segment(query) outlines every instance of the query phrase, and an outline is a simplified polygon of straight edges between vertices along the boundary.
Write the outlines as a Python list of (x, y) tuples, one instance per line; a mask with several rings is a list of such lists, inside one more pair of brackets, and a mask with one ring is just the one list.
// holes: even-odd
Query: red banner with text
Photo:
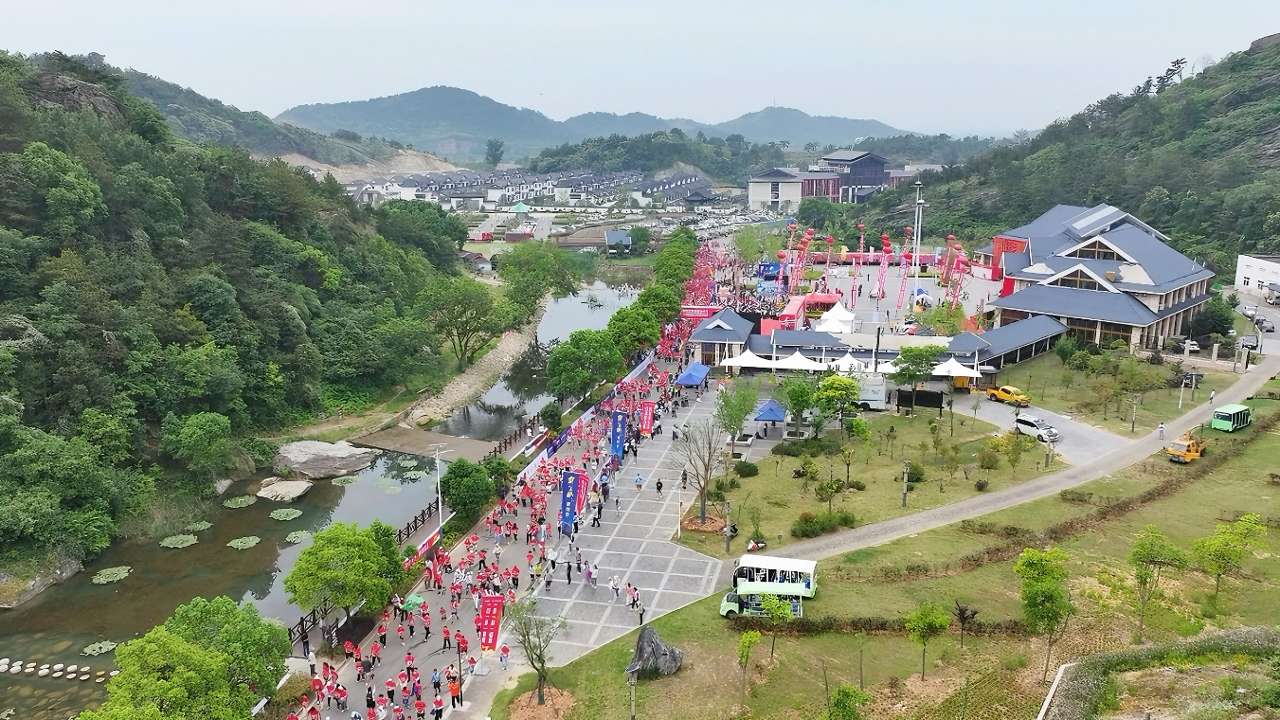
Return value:
[(646, 437), (651, 436), (653, 431), (655, 412), (655, 401), (647, 400), (640, 403), (640, 411), (639, 432)]
[(504, 602), (503, 595), (483, 595), (480, 600), (480, 616), (479, 637), (482, 650), (492, 650), (497, 647), (500, 623), (502, 617)]
[(590, 481), (587, 473), (584, 468), (577, 471), (577, 512), (582, 513), (587, 501), (590, 488)]

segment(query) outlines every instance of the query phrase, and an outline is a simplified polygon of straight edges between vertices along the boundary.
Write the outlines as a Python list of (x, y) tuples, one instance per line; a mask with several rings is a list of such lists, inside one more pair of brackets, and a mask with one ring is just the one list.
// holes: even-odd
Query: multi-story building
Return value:
[(785, 213), (797, 211), (803, 198), (822, 197), (837, 203), (840, 196), (839, 178), (835, 172), (810, 172), (793, 169), (773, 168), (749, 179), (748, 190), (748, 208), (754, 210), (768, 210)]
[(1056, 318), (1083, 341), (1106, 345), (1120, 339), (1133, 348), (1158, 346), (1164, 339), (1188, 333), (1190, 320), (1210, 298), (1209, 287), (1213, 272), (1169, 246), (1167, 237), (1123, 210), (1104, 204), (1089, 208), (1059, 204), (1028, 224), (996, 235), (989, 251), (995, 277), (1005, 279), (999, 298), (990, 303), (996, 310), (996, 326), (1038, 314)]
[(839, 181), (838, 202), (855, 202), (872, 192), (888, 186), (891, 178), (890, 173), (886, 168), (888, 160), (874, 153), (853, 149), (841, 149), (822, 156), (820, 166), (837, 174)]

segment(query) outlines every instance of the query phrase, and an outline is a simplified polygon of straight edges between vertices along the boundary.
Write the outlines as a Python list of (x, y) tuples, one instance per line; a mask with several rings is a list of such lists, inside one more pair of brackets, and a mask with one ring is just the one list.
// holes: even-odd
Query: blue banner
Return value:
[(621, 461), (624, 454), (626, 436), (627, 414), (621, 411), (614, 411), (612, 414), (610, 435), (612, 455)]
[(578, 477), (576, 472), (571, 470), (565, 470), (562, 474), (560, 485), (562, 496), (560, 512), (560, 527), (563, 534), (572, 534), (574, 520), (576, 520), (577, 508)]

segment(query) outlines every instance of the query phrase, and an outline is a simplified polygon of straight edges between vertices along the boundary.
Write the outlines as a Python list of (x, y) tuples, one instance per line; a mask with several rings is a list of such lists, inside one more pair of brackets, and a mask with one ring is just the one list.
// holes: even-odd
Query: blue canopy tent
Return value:
[(709, 367), (703, 364), (694, 362), (676, 379), (676, 384), (687, 387), (691, 387), (701, 385), (706, 378), (709, 372)]
[(781, 422), (785, 420), (786, 416), (786, 411), (778, 401), (773, 399), (769, 399), (761, 403), (756, 409), (757, 413), (755, 417), (755, 421), (768, 422)]
[(776, 277), (781, 269), (781, 263), (773, 262), (771, 263), (762, 263), (758, 265), (756, 272), (757, 276), (766, 277)]

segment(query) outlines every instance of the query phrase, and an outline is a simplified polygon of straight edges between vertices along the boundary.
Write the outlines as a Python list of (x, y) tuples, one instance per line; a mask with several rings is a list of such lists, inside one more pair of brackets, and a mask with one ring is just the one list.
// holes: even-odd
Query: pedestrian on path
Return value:
[(655, 485), (658, 497), (662, 497), (663, 483), (661, 479), (657, 480)]
[(1211, 405), (1214, 401), (1216, 394), (1216, 389), (1210, 391), (1209, 402)]
[(1157, 425), (1158, 437), (1159, 439), (1163, 440), (1165, 436), (1165, 424), (1162, 422)]
[(451, 708), (460, 707), (462, 704), (460, 696), (461, 689), (460, 686), (460, 681), (456, 678), (450, 680), (448, 687), (451, 699)]
[(608, 585), (614, 597), (615, 602), (620, 599), (620, 594), (619, 579), (616, 574), (609, 578)]
[(643, 483), (643, 479), (640, 473), (637, 471), (634, 481), (635, 488), (638, 494), (642, 489)]

